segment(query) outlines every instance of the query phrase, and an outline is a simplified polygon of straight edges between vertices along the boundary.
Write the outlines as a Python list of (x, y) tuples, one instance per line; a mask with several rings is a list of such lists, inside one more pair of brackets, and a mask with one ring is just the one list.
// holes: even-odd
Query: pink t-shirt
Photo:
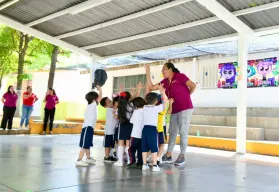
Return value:
[(46, 98), (46, 103), (45, 108), (49, 110), (53, 109), (54, 107), (55, 109), (56, 102), (59, 101), (58, 97), (55, 95), (47, 95)]
[(18, 98), (17, 94), (13, 93), (15, 94), (8, 93), (8, 92), (4, 94), (3, 97), (5, 99), (4, 106), (9, 107), (16, 107), (16, 103)]
[(193, 109), (193, 106), (192, 101), (190, 95), (190, 91), (186, 83), (189, 79), (185, 74), (179, 73), (175, 73), (171, 83), (170, 83), (168, 79), (165, 79), (160, 82), (164, 84), (164, 88), (166, 89), (166, 94), (168, 97), (169, 98), (173, 98), (174, 100), (174, 102), (172, 108), (172, 114), (178, 113), (185, 110), (189, 109)]

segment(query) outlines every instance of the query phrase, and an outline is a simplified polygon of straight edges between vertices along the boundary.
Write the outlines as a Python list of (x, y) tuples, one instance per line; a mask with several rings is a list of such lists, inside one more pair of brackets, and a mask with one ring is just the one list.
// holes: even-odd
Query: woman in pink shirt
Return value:
[[(196, 87), (195, 83), (190, 80), (187, 76), (179, 71), (172, 63), (168, 62), (163, 66), (162, 71), (164, 78), (160, 83), (165, 87), (167, 97), (174, 100), (172, 107), (172, 111), (169, 130), (169, 140), (167, 153), (162, 157), (162, 161), (166, 163), (172, 163), (172, 157), (171, 157), (174, 146), (175, 146), (177, 134), (179, 133), (180, 137), (180, 148), (181, 152), (179, 156), (175, 162), (175, 165), (181, 165), (185, 164), (185, 156), (186, 150), (188, 143), (188, 133), (190, 125), (190, 121), (192, 116), (193, 111), (193, 107), (191, 97), (191, 95), (194, 91)], [(149, 86), (153, 90), (159, 90), (159, 84), (153, 85), (151, 80), (150, 71), (150, 67), (146, 66), (147, 81)]]
[(55, 113), (55, 107), (59, 102), (59, 100), (54, 89), (50, 88), (49, 88), (47, 92), (45, 97), (44, 102), (46, 102), (45, 109), (44, 108), (45, 113), (44, 118), (43, 133), (41, 134), (45, 135), (46, 130), (48, 121), (50, 122), (49, 125), (50, 134), (53, 134), (52, 130), (53, 126), (53, 124)]
[(1, 100), (4, 104), (3, 111), (3, 116), (1, 124), (1, 128), (2, 128), (5, 130), (7, 127), (7, 123), (8, 125), (8, 129), (11, 130), (12, 128), (13, 123), (13, 119), (16, 109), (16, 105), (18, 97), (16, 93), (15, 92), (13, 85), (9, 86), (7, 91), (3, 96)]

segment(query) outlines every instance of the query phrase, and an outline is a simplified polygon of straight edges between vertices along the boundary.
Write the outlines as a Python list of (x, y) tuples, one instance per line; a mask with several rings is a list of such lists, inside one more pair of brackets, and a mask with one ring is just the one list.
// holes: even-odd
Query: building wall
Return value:
[[(198, 57), (196, 61), (182, 62), (175, 63), (176, 67), (182, 72), (184, 73), (195, 82), (197, 83), (197, 91), (192, 95), (192, 99), (195, 107), (236, 107), (237, 101), (237, 89), (217, 89), (218, 73), (218, 64), (220, 63), (237, 61), (237, 57), (216, 57), (214, 58), (210, 57)], [(279, 88), (275, 87), (270, 87), (268, 88), (252, 88), (248, 89), (247, 94), (248, 94), (247, 105), (249, 107), (279, 107), (279, 101), (278, 97), (279, 93)], [(112, 96), (113, 81), (113, 77), (118, 77), (123, 76), (143, 74), (145, 73), (143, 66), (135, 68), (128, 69), (110, 70), (108, 72), (108, 79), (104, 87), (104, 95)], [(156, 66), (152, 66), (151, 69), (152, 76), (154, 77), (153, 82), (158, 83), (162, 79), (161, 72), (162, 65), (158, 65)], [(279, 57), (279, 52), (269, 52), (267, 53), (253, 54), (248, 56), (249, 60), (251, 59), (258, 59), (272, 57)]]

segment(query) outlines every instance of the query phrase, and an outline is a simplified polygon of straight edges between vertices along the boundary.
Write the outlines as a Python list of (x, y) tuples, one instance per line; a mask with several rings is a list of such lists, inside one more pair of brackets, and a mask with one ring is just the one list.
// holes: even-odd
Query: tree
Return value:
[(14, 46), (12, 42), (12, 39), (9, 32), (9, 28), (2, 26), (0, 26), (0, 88), (2, 87), (2, 83), (3, 77), (10, 73), (15, 71), (16, 69), (16, 65), (17, 61), (16, 60), (16, 56), (13, 51), (14, 50)]
[(57, 46), (53, 45), (50, 45), (48, 51), (49, 49), (49, 54), (51, 58), (51, 62), (49, 74), (48, 84), (48, 88), (52, 88), (54, 84), (54, 79), (55, 75), (56, 65), (58, 61), (58, 55), (60, 54), (65, 56), (69, 56), (70, 54), (70, 52), (68, 51), (66, 51), (62, 49)]

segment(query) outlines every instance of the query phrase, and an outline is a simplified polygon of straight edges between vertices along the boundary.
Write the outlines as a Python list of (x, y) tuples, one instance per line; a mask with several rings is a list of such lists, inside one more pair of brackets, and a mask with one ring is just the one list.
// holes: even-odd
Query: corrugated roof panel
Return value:
[[(73, 16), (68, 14), (65, 15), (41, 24), (37, 25), (37, 28), (45, 31), (50, 34), (57, 35), (76, 30), (80, 29), (114, 19), (127, 15), (137, 12), (163, 4), (168, 2), (171, 0), (133, 0), (135, 1), (127, 0), (123, 0), (119, 1), (115, 0), (102, 5), (98, 6), (94, 8), (80, 13)], [(56, 28), (59, 28), (59, 32), (48, 28), (48, 26), (56, 26)]]
[(178, 6), (159, 12), (154, 13), (146, 16), (128, 21), (111, 26), (101, 29), (75, 36), (66, 38), (64, 40), (78, 45), (79, 46), (85, 46), (102, 42), (118, 39), (125, 37), (136, 35), (165, 28), (198, 20), (213, 16), (211, 13), (203, 8), (195, 2), (191, 2)]
[(279, 0), (216, 0), (221, 4), (227, 9), (232, 12), (235, 11), (257, 6), (273, 2), (277, 1)]
[(245, 23), (253, 29), (263, 28), (264, 27), (268, 27), (276, 25), (279, 25), (279, 8), (274, 8), (272, 9), (271, 9), (259, 12), (241, 16), (239, 18)]
[(13, 5), (1, 11), (1, 13), (14, 19), (23, 23), (27, 23), (45, 16), (63, 9), (73, 6), (82, 2), (87, 1), (85, 0), (20, 0), (20, 1)]
[[(125, 42), (100, 48), (96, 48), (88, 51), (96, 53), (102, 56), (107, 56), (129, 52), (137, 51), (141, 50), (154, 48), (158, 47), (171, 45), (188, 42), (203, 39), (234, 33), (236, 32), (234, 30), (222, 21), (211, 23), (182, 30), (172, 32), (136, 40), (128, 42)], [(105, 49), (111, 50), (106, 52)]]

